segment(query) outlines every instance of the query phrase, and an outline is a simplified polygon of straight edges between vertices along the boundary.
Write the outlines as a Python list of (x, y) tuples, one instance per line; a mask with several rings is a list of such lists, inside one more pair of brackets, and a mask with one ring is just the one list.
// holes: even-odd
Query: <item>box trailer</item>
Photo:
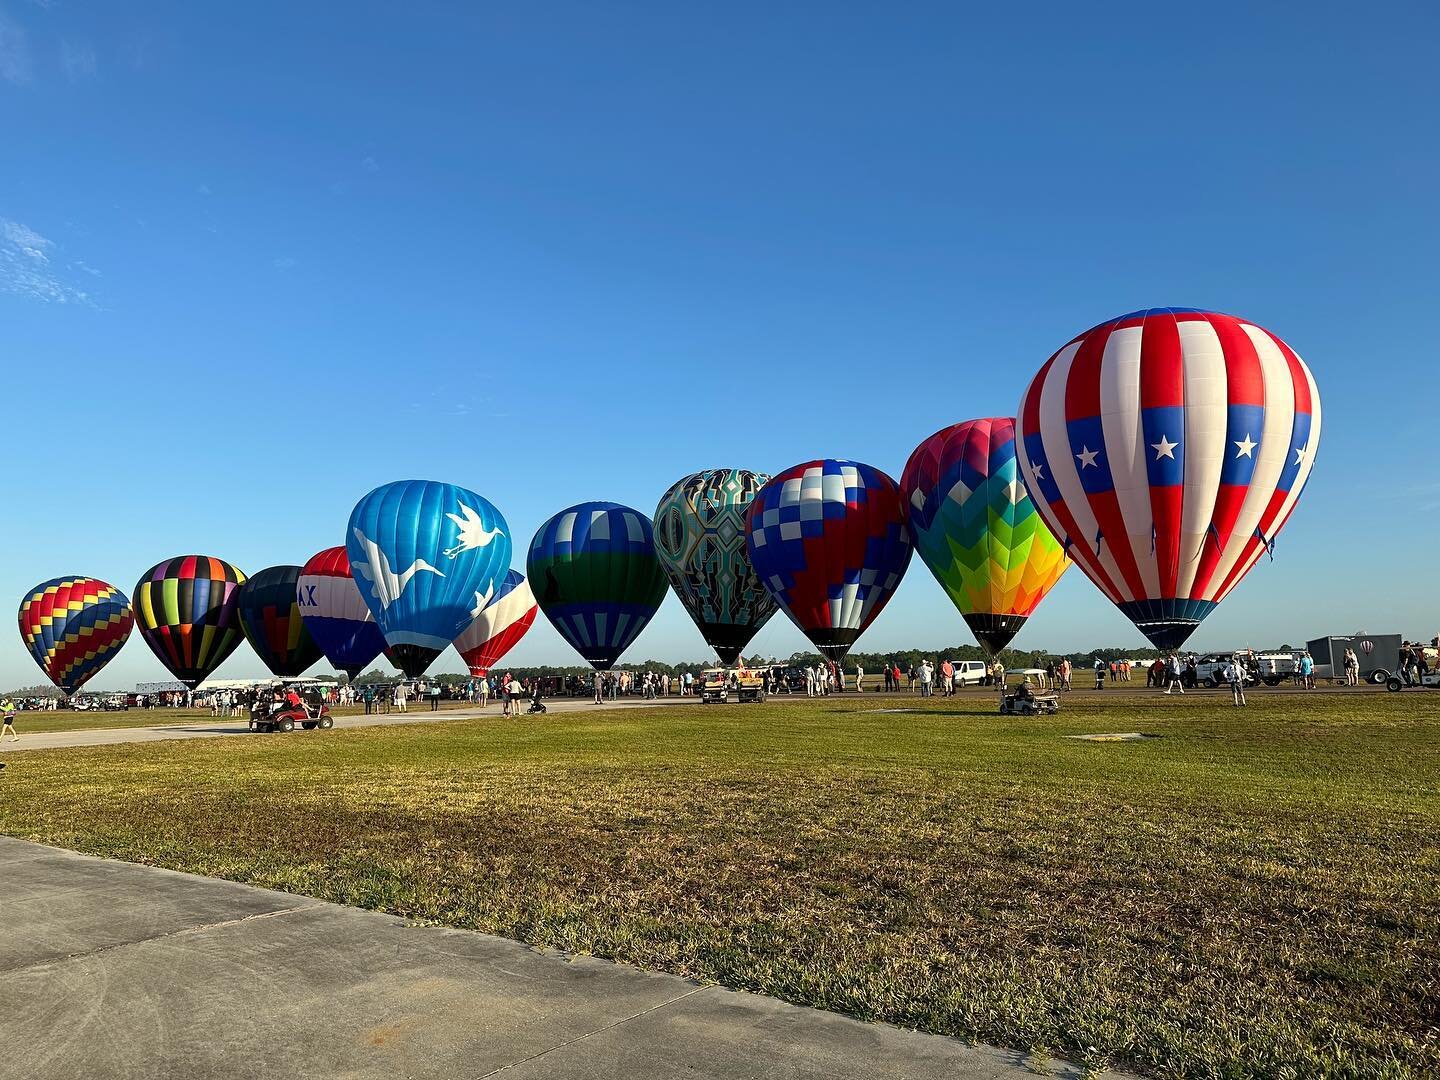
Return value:
[(1347, 647), (1353, 649), (1359, 660), (1359, 671), (1361, 680), (1382, 684), (1398, 669), (1402, 638), (1400, 634), (1352, 635), (1324, 637), (1308, 641), (1306, 647), (1314, 661), (1316, 678), (1344, 679), (1344, 655)]

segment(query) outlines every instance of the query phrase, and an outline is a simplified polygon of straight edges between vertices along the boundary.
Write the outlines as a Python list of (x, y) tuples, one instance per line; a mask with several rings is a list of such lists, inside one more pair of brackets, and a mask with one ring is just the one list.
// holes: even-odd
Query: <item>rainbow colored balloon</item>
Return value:
[(1008, 644), (1070, 565), (1062, 547), (1042, 521), (1018, 471), (1013, 418), (985, 418), (951, 425), (928, 438), (914, 450), (902, 473), (901, 487), (918, 553), (987, 652), (993, 655)]

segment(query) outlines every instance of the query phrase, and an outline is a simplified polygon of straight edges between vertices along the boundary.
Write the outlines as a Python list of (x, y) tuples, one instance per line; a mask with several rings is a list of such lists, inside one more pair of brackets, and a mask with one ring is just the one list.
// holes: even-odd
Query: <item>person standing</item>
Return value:
[(929, 660), (922, 660), (919, 669), (919, 673), (920, 692), (921, 696), (927, 698), (932, 695), (933, 671)]
[(394, 703), (398, 712), (403, 713), (407, 712), (407, 704), (409, 692), (409, 688), (406, 682), (402, 681), (397, 684), (394, 693)]
[(488, 705), (488, 701), (491, 690), (488, 673), (484, 674), (477, 682), (476, 690), (479, 703), (483, 711)]
[(1097, 658), (1095, 662), (1095, 674), (1096, 684), (1095, 689), (1100, 690), (1104, 689), (1106, 670), (1105, 660)]
[(1306, 650), (1302, 655), (1299, 662), (1299, 670), (1301, 678), (1301, 683), (1304, 688), (1313, 690), (1315, 686), (1314, 671), (1314, 660)]
[(1222, 669), (1222, 675), (1229, 684), (1232, 694), (1232, 702), (1235, 707), (1241, 707), (1246, 706), (1243, 683), (1244, 677), (1244, 668), (1232, 659), (1226, 663)]
[(429, 687), (430, 707), (430, 711), (438, 711), (440, 704), (441, 689), (438, 682), (432, 682)]
[(855, 687), (856, 693), (863, 693), (863, 682), (865, 675), (865, 671), (862, 665), (857, 661), (855, 669)]
[(1167, 680), (1166, 687), (1163, 692), (1168, 695), (1172, 693), (1172, 690), (1177, 690), (1181, 695), (1185, 693), (1181, 678), (1182, 667), (1178, 654), (1172, 653), (1166, 663)]
[(0, 740), (8, 733), (12, 737), (12, 741), (18, 741), (18, 734), (15, 728), (14, 723), (16, 712), (16, 707), (12, 699), (6, 697), (0, 704), (0, 717), (3, 717), (3, 724), (0, 724)]
[(1359, 665), (1358, 656), (1351, 647), (1347, 646), (1344, 656), (1345, 684), (1349, 686), (1359, 686)]

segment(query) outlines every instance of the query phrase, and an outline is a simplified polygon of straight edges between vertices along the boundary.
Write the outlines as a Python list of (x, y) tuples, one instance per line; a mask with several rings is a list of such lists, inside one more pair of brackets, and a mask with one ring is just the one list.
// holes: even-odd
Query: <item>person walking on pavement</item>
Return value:
[(0, 740), (8, 733), (12, 737), (12, 741), (18, 741), (18, 734), (14, 726), (16, 707), (12, 699), (7, 698), (0, 702), (0, 716), (3, 716), (3, 724), (0, 724)]

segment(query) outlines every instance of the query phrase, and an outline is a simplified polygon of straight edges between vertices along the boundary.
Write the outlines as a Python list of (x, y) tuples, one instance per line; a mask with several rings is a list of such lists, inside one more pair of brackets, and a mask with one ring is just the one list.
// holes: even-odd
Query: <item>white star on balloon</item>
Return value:
[(1253, 459), (1253, 450), (1258, 444), (1250, 439), (1248, 432), (1243, 440), (1234, 442), (1237, 448), (1237, 459), (1241, 457), (1249, 457)]
[(1036, 463), (1033, 467), (1034, 476), (1038, 479), (1044, 479), (1044, 467), (1043, 463)]
[(1097, 467), (1095, 458), (1099, 455), (1099, 450), (1090, 450), (1087, 445), (1082, 445), (1082, 451), (1075, 455), (1081, 463), (1081, 468), (1090, 467)]
[(1161, 440), (1155, 444), (1150, 444), (1152, 449), (1156, 450), (1156, 460), (1163, 458), (1168, 458), (1173, 461), (1175, 459), (1173, 451), (1179, 446), (1179, 442), (1170, 442), (1167, 436), (1162, 434)]
[(1307, 447), (1302, 446), (1294, 449), (1296, 456), (1295, 465), (1302, 465), (1309, 458), (1310, 452)]

